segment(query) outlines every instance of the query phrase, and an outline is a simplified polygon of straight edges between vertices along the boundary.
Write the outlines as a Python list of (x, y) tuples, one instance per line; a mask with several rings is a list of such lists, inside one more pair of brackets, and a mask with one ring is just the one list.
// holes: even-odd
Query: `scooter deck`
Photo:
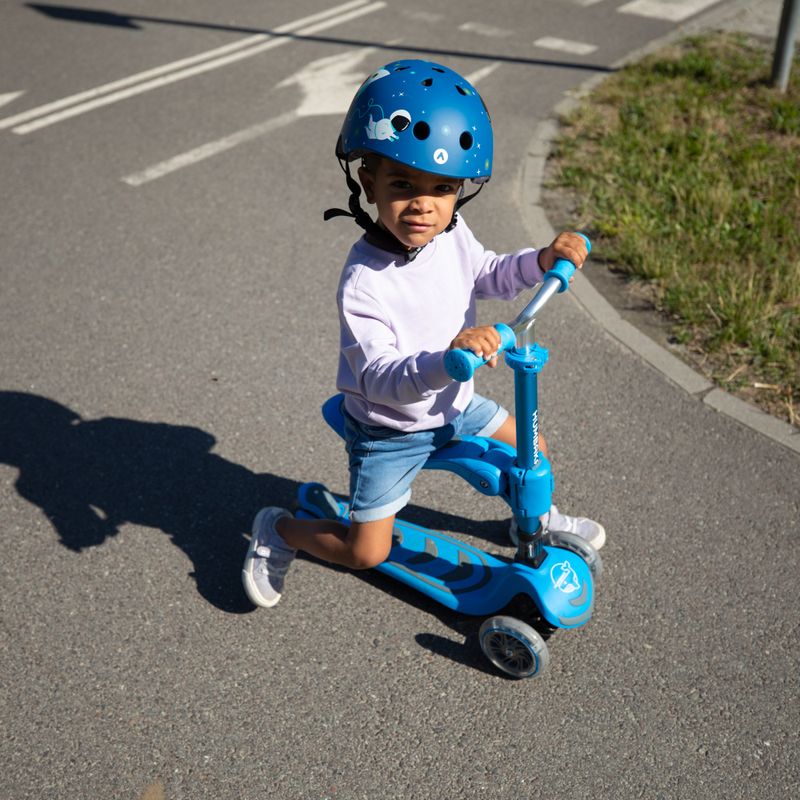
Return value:
[[(593, 602), (592, 580), (585, 562), (564, 550), (547, 547), (548, 556), (538, 569), (519, 562), (502, 560), (452, 536), (397, 519), (394, 526), (392, 547), (388, 558), (374, 569), (417, 590), (446, 607), (466, 614), (480, 616), (494, 613), (504, 608), (517, 595), (526, 594), (532, 597), (548, 622), (558, 627), (578, 627), (590, 619)], [(298, 516), (308, 518), (332, 518), (349, 525), (348, 505), (319, 484), (305, 484), (300, 487)]]

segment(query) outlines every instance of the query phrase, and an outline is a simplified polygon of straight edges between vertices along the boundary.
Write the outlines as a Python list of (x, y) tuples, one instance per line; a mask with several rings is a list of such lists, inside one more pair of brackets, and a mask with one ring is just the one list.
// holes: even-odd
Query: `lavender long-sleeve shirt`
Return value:
[(407, 431), (425, 430), (447, 424), (466, 408), (474, 394), (473, 382), (456, 383), (445, 372), (443, 358), (450, 343), (462, 329), (475, 326), (475, 300), (487, 298), (513, 299), (523, 289), (535, 285), (543, 278), (535, 249), (525, 249), (511, 255), (498, 255), (483, 248), (461, 217), (455, 228), (436, 237), (409, 263), (361, 239), (351, 249), (341, 276), (338, 292), (341, 348), (336, 387), (345, 394), (345, 409), (359, 422)]

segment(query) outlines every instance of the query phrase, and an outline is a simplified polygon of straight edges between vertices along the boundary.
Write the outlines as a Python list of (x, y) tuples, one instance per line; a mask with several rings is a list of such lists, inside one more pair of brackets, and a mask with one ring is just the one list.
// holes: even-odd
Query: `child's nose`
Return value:
[(411, 201), (411, 206), (415, 211), (424, 212), (422, 213), (429, 211), (432, 207), (432, 199), (429, 195), (423, 194), (416, 194)]

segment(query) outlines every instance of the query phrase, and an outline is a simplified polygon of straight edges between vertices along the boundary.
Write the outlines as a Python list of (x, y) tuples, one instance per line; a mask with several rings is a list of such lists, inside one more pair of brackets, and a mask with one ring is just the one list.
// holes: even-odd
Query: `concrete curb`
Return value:
[[(800, 455), (800, 430), (721, 390), (678, 358), (625, 320), (591, 284), (584, 274), (578, 272), (570, 293), (585, 310), (612, 336), (648, 363), (666, 378), (709, 407), (764, 435)], [(541, 203), (542, 186), (545, 164), (559, 130), (559, 119), (577, 104), (578, 100), (607, 76), (593, 76), (582, 84), (578, 91), (558, 104), (553, 110), (553, 116), (540, 123), (535, 129), (524, 161), (521, 188), (523, 218), (534, 242), (550, 242), (555, 234)], [(705, 23), (701, 20), (673, 32), (630, 54), (612, 66), (619, 67), (691, 32), (715, 27), (721, 18), (715, 13)], [(735, 11), (743, 4), (737, 1), (727, 11)]]

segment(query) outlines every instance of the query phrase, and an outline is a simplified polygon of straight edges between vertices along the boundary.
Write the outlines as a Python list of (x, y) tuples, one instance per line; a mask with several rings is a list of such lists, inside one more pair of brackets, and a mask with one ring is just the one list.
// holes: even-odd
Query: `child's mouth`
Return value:
[(409, 231), (413, 233), (423, 233), (427, 231), (431, 226), (426, 223), (418, 223), (406, 221), (405, 220), (404, 224)]

